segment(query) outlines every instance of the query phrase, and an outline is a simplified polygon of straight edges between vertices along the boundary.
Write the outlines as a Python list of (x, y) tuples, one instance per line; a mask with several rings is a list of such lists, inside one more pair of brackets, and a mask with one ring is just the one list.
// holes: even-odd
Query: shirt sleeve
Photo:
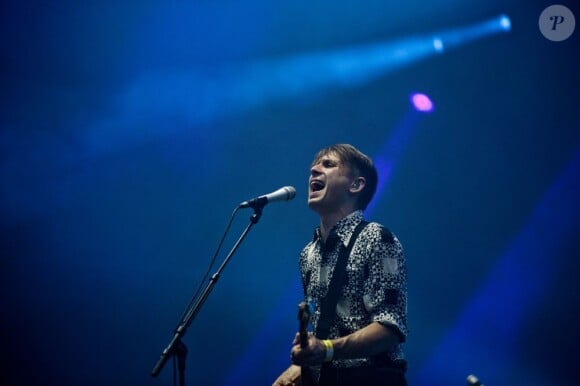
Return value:
[(369, 229), (367, 250), (368, 256), (367, 265), (365, 269), (363, 302), (366, 310), (371, 316), (372, 320), (391, 327), (400, 335), (401, 341), (405, 341), (407, 333), (407, 286), (406, 263), (403, 247), (395, 235), (387, 229), (377, 224)]

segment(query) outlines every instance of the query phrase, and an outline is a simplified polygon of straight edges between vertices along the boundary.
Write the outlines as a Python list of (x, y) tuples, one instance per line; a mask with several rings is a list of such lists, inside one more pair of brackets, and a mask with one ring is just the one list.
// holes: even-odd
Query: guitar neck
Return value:
[[(308, 346), (308, 324), (310, 320), (310, 312), (308, 306), (305, 302), (299, 303), (299, 312), (298, 316), (299, 322), (299, 339), (300, 347), (304, 348)], [(301, 366), (301, 386), (314, 386), (316, 385), (313, 378), (312, 370), (307, 366)]]

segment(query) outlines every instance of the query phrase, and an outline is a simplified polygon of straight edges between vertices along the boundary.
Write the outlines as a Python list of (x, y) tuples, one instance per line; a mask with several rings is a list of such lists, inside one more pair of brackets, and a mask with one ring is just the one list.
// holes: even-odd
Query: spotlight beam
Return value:
[(89, 128), (84, 139), (87, 150), (104, 152), (139, 141), (160, 137), (185, 127), (193, 127), (276, 101), (285, 100), (302, 100), (338, 88), (357, 87), (429, 57), (491, 35), (509, 31), (509, 18), (502, 16), (465, 27), (444, 30), (426, 35), (364, 45), (333, 51), (302, 54), (287, 58), (260, 61), (243, 65), (211, 70), (148, 73), (140, 76), (115, 98), (114, 107), (115, 114)]
[[(547, 290), (556, 277), (559, 253), (566, 244), (574, 241), (580, 225), (580, 202), (577, 198), (577, 193), (580, 189), (580, 150), (578, 150), (570, 162), (547, 190), (544, 196), (537, 204), (528, 221), (489, 273), (485, 282), (464, 309), (454, 324), (441, 340), (411, 384), (451, 384), (476, 366), (478, 371), (485, 374), (490, 384), (500, 384), (505, 381), (506, 374), (513, 374), (517, 363), (516, 347), (522, 325), (540, 301), (548, 294)], [(526, 379), (520, 379), (520, 384), (527, 384)], [(519, 373), (526, 375), (528, 369)]]

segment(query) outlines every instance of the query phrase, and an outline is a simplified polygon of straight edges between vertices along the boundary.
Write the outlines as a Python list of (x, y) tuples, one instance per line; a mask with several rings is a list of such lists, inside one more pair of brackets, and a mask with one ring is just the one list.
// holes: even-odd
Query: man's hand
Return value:
[(274, 382), (272, 386), (299, 386), (300, 382), (301, 368), (295, 365), (291, 365), (288, 369), (283, 372)]
[(324, 344), (311, 333), (309, 333), (307, 346), (303, 348), (300, 345), (300, 335), (296, 333), (291, 351), (291, 360), (294, 365), (300, 366), (305, 365), (312, 366), (322, 364), (326, 356), (326, 350)]

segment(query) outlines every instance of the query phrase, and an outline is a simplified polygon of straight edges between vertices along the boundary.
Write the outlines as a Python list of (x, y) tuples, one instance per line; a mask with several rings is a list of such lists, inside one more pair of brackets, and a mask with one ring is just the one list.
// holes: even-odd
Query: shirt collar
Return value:
[[(348, 246), (347, 245), (353, 232), (356, 227), (363, 219), (363, 214), (362, 210), (356, 210), (347, 216), (337, 222), (330, 232), (327, 241), (328, 242), (331, 238), (340, 239), (344, 246)], [(320, 227), (317, 227), (314, 232), (313, 241), (321, 241)]]

